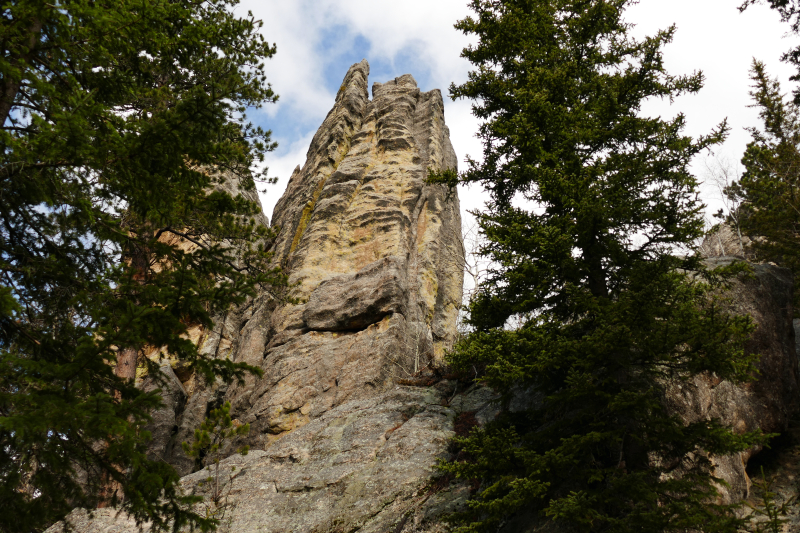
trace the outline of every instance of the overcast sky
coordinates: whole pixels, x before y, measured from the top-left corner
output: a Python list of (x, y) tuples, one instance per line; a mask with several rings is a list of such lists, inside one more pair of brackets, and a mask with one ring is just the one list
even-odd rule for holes
[[(303, 165), (309, 142), (334, 102), (335, 95), (349, 66), (365, 58), (371, 63), (370, 82), (383, 82), (406, 73), (413, 74), (423, 92), (438, 87), (446, 97), (449, 85), (465, 81), (470, 64), (458, 56), (470, 39), (454, 29), (452, 24), (469, 13), (466, 0), (243, 0), (239, 8), (244, 15), (248, 9), (264, 22), (263, 33), (268, 41), (276, 43), (278, 52), (267, 64), (268, 77), (281, 100), (251, 114), (250, 119), (271, 130), (280, 147), (268, 156), (269, 173), (280, 180), (261, 195), (265, 211), (269, 217), (295, 165)], [(727, 142), (713, 156), (736, 168), (750, 135), (743, 128), (758, 125), (757, 112), (750, 105), (748, 72), (753, 56), (765, 62), (770, 73), (781, 80), (787, 93), (794, 87), (788, 79), (794, 71), (779, 60), (782, 53), (799, 41), (797, 37), (787, 35), (788, 26), (781, 23), (777, 14), (763, 6), (755, 6), (740, 14), (737, 9), (742, 0), (642, 0), (627, 11), (627, 21), (636, 25), (634, 35), (644, 36), (674, 23), (678, 28), (674, 41), (665, 50), (666, 66), (671, 74), (686, 74), (701, 69), (706, 77), (706, 86), (698, 95), (681, 97), (673, 102), (650, 102), (643, 110), (649, 115), (671, 116), (680, 111), (687, 115), (687, 133), (694, 136), (704, 134), (727, 117), (732, 130)], [(459, 161), (467, 155), (480, 156), (480, 145), (474, 137), (478, 124), (470, 114), (469, 102), (445, 100), (445, 116)], [(460, 190), (462, 208), (481, 209), (483, 193), (475, 186), (468, 190)], [(694, 170), (703, 179), (707, 161), (695, 161)], [(706, 190), (706, 201), (716, 209), (713, 187)]]

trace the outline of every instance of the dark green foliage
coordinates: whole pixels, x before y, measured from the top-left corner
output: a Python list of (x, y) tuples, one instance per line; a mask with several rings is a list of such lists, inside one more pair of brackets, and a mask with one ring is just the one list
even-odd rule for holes
[[(753, 86), (751, 93), (763, 124), (763, 129), (749, 128), (753, 140), (748, 144), (742, 160), (744, 171), (740, 179), (725, 191), (737, 202), (741, 202), (739, 225), (742, 233), (754, 238), (751, 247), (760, 260), (775, 262), (792, 270), (797, 288), (800, 278), (800, 149), (800, 121), (797, 104), (785, 101), (778, 80), (769, 78), (763, 63), (754, 60), (751, 75)], [(800, 304), (799, 293), (795, 291), (795, 305)]]
[(773, 486), (773, 480), (767, 478), (762, 465), (761, 470), (761, 480), (757, 479), (753, 480), (753, 484), (760, 495), (761, 501), (760, 505), (756, 506), (749, 505), (752, 511), (750, 517), (751, 523), (747, 529), (753, 533), (782, 533), (784, 524), (789, 522), (787, 516), (790, 511), (790, 506), (796, 501), (796, 497), (789, 498), (778, 504), (778, 497), (779, 495), (772, 490)]
[[(40, 531), (76, 506), (93, 507), (102, 502), (121, 507), (140, 520), (151, 520), (156, 529), (192, 526), (206, 530), (214, 524), (187, 510), (194, 498), (179, 494), (178, 476), (169, 465), (145, 459), (146, 433), (142, 430), (150, 411), (161, 404), (158, 394), (145, 394), (113, 373), (118, 351), (163, 346), (207, 378), (230, 381), (256, 369), (226, 360), (207, 359), (183, 336), (190, 325), (211, 326), (211, 316), (254, 293), (255, 285), (284, 282), (279, 272), (270, 269), (264, 243), (270, 232), (254, 223), (257, 206), (242, 198), (211, 190), (226, 176), (254, 188), (249, 168), (273, 147), (268, 133), (248, 125), (242, 114), (246, 106), (259, 106), (276, 98), (265, 79), (263, 61), (276, 51), (258, 33), (260, 22), (232, 15), (235, 0), (66, 0), (58, 2), (32, 1), (3, 3), (0, 66), (0, 274), (0, 533)], [(158, 364), (140, 360), (154, 371)]]
[[(193, 443), (183, 442), (182, 446), (187, 456), (195, 458), (210, 458), (212, 464), (218, 465), (225, 444), (236, 438), (245, 436), (249, 434), (250, 425), (234, 422), (230, 415), (231, 402), (226, 402), (222, 406), (211, 411), (199, 428), (195, 429)], [(238, 453), (246, 455), (250, 448), (246, 446), (239, 449)]]
[(724, 139), (725, 123), (710, 135), (695, 140), (682, 134), (684, 116), (669, 120), (639, 116), (642, 100), (652, 97), (670, 98), (701, 89), (702, 74), (674, 78), (664, 71), (660, 49), (672, 39), (674, 27), (638, 42), (630, 37), (621, 15), (629, 0), (472, 0), (473, 15), (456, 26), (479, 41), (462, 53), (476, 67), (465, 84), (451, 87), (452, 98), (472, 98), (474, 114), (482, 120), (483, 162), (471, 161), (460, 182), (482, 184), (490, 194), (486, 209), (477, 218), (487, 241), (481, 252), (493, 260), (487, 281), (480, 286), (469, 307), (470, 334), (449, 357), (456, 369), (486, 368), (481, 380), (501, 393), (505, 408), (515, 393), (528, 398), (531, 408), (520, 412), (505, 410), (496, 421), (457, 440), (458, 458), (441, 468), (462, 478), (483, 481), (462, 519), (461, 531), (494, 531), (510, 513), (524, 509), (588, 532), (681, 531), (734, 532), (740, 523), (725, 505), (714, 504), (716, 492), (707, 453), (724, 454), (742, 450), (763, 439), (757, 434), (737, 435), (713, 420), (686, 424), (663, 402), (666, 388), (703, 371), (723, 379), (742, 380), (753, 376), (755, 355), (745, 354), (742, 346), (753, 326), (748, 318), (728, 315), (722, 294), (728, 280), (744, 269), (736, 266), (712, 272), (705, 271), (692, 245), (702, 234), (701, 204), (697, 197), (697, 182), (687, 168), (692, 156)]
[[(199, 459), (205, 459), (209, 463), (207, 467), (211, 475), (204, 481), (210, 485), (210, 502), (206, 506), (206, 517), (218, 521), (223, 518), (228, 507), (227, 497), (232, 487), (233, 480), (231, 475), (228, 480), (220, 479), (220, 463), (225, 447), (237, 438), (247, 436), (250, 429), (250, 424), (241, 424), (237, 421), (232, 420), (230, 414), (231, 402), (226, 402), (221, 407), (212, 410), (198, 429), (195, 429), (193, 443), (183, 442), (182, 447), (187, 456)], [(245, 456), (249, 450), (249, 446), (242, 446), (236, 451)], [(223, 487), (227, 481), (227, 492)]]

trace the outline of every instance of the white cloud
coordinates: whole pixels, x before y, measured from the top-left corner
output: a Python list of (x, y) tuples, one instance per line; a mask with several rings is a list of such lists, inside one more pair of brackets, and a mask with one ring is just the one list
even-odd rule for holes
[[(277, 43), (278, 52), (268, 65), (269, 79), (281, 97), (277, 105), (265, 107), (264, 113), (272, 117), (287, 107), (301, 121), (324, 117), (332, 103), (335, 93), (325, 87), (324, 70), (331, 60), (351, 46), (356, 36), (361, 36), (369, 42), (370, 61), (385, 60), (392, 62), (401, 50), (412, 48), (419, 54), (419, 63), (427, 67), (435, 84), (445, 92), (451, 81), (465, 79), (468, 63), (458, 56), (469, 40), (453, 28), (454, 22), (468, 12), (464, 0), (438, 0), (434, 2), (419, 0), (394, 1), (358, 0), (244, 0), (238, 10), (243, 13), (249, 10), (264, 23), (262, 33), (268, 41)], [(320, 49), (321, 41), (331, 30), (341, 29), (335, 39), (326, 39), (324, 50)]]
[(278, 177), (277, 184), (266, 185), (266, 191), (263, 185), (258, 185), (260, 201), (265, 214), (272, 220), (272, 213), (275, 205), (287, 187), (289, 178), (296, 167), (304, 165), (308, 148), (313, 137), (313, 131), (288, 143), (283, 153), (276, 156), (267, 158), (268, 177)]
[[(693, 136), (706, 135), (727, 117), (730, 132), (726, 142), (714, 149), (714, 155), (701, 155), (693, 164), (694, 171), (702, 181), (708, 177), (708, 165), (715, 166), (717, 161), (726, 161), (731, 168), (740, 168), (739, 162), (747, 143), (752, 139), (745, 128), (759, 125), (758, 111), (751, 106), (749, 71), (753, 56), (764, 61), (770, 74), (781, 79), (787, 93), (792, 88), (788, 78), (795, 72), (792, 67), (780, 62), (781, 55), (790, 48), (799, 45), (797, 36), (786, 36), (788, 25), (781, 23), (777, 13), (762, 5), (753, 6), (741, 14), (737, 9), (739, 3), (725, 0), (673, 0), (666, 2), (659, 0), (643, 0), (629, 10), (628, 19), (638, 24), (633, 33), (638, 36), (650, 34), (675, 22), (677, 29), (674, 41), (665, 48), (665, 67), (672, 75), (689, 74), (700, 69), (705, 74), (705, 86), (698, 94), (681, 96), (671, 104), (667, 101), (648, 102), (642, 110), (649, 115), (675, 116), (680, 111), (686, 115), (688, 134)], [(715, 212), (723, 205), (714, 184), (704, 186), (704, 199), (709, 205), (708, 212)]]
[(455, 22), (470, 13), (464, 0), (407, 0), (403, 1), (389, 0), (327, 0), (314, 3), (328, 9), (332, 20), (350, 27), (356, 32), (369, 40), (375, 57), (393, 58), (399, 50), (414, 44), (420, 52), (420, 62), (429, 66), (433, 79), (444, 91), (453, 80), (463, 80), (470, 64), (459, 57), (462, 50), (471, 40), (454, 28)]
[(261, 32), (269, 42), (277, 45), (278, 53), (267, 63), (268, 79), (280, 96), (279, 104), (264, 107), (264, 112), (273, 117), (282, 107), (291, 107), (293, 111), (307, 116), (297, 116), (301, 119), (326, 113), (333, 96), (325, 87), (322, 69), (325, 57), (318, 52), (314, 36), (325, 23), (319, 11), (305, 7), (303, 2), (244, 0), (236, 11), (244, 14), (247, 10), (252, 11), (255, 18), (265, 22)]

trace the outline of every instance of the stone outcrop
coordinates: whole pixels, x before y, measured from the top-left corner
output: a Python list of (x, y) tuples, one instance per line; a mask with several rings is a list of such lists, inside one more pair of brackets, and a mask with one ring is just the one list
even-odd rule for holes
[(267, 298), (254, 302), (253, 314), (232, 353), (232, 359), (261, 366), (265, 376), (225, 392), (238, 419), (252, 425), (250, 445), (262, 449), (274, 437), (302, 426), (347, 401), (370, 398), (423, 367), (437, 363), (454, 340), (458, 306), (461, 300), (463, 252), (457, 194), (443, 186), (425, 184), (429, 170), (451, 169), (457, 166), (444, 118), (440, 91), (421, 92), (410, 75), (372, 86), (373, 99), (369, 100), (367, 88), (368, 64), (364, 61), (350, 68), (337, 95), (336, 102), (311, 143), (304, 167), (295, 169), (284, 195), (275, 207), (272, 224), (281, 229), (272, 248), (294, 287), (288, 295), (297, 303), (279, 303)]
[[(349, 68), (332, 109), (311, 142), (304, 165), (295, 169), (273, 215), (272, 226), (278, 234), (271, 246), (275, 260), (289, 276), (290, 288), (284, 295), (266, 291), (216, 319), (212, 331), (193, 328), (189, 334), (204, 354), (261, 367), (264, 377), (248, 377), (242, 385), (206, 384), (183, 369), (180, 362), (166, 359), (160, 386), (150, 375), (141, 383), (145, 388), (162, 387), (166, 407), (154, 414), (152, 455), (173, 464), (183, 475), (185, 490), (203, 494), (207, 473), (182, 453), (180, 442), (191, 440), (193, 432), (213, 406), (230, 400), (234, 418), (251, 425), (249, 456), (230, 455), (224, 466), (238, 466), (234, 475), (224, 480), (227, 505), (223, 525), (245, 531), (386, 531), (402, 522), (410, 527), (432, 521), (466, 495), (464, 488), (428, 491), (436, 459), (444, 454), (459, 408), (446, 406), (454, 387), (421, 388), (398, 385), (399, 381), (443, 363), (443, 354), (455, 341), (458, 307), (461, 303), (464, 255), (458, 198), (454, 189), (425, 183), (429, 172), (457, 168), (445, 121), (440, 91), (421, 92), (410, 74), (373, 87), (370, 100), (367, 83), (369, 65), (364, 61)], [(92, 520), (79, 509), (70, 518), (78, 531), (129, 530), (130, 522), (99, 509)], [(222, 187), (255, 200), (253, 191), (226, 182)]]
[(153, 460), (168, 458), (168, 454), (172, 447), (172, 438), (174, 429), (177, 425), (177, 420), (181, 415), (187, 398), (187, 394), (182, 384), (174, 372), (170, 361), (167, 359), (162, 361), (159, 370), (161, 380), (152, 375), (144, 378), (141, 388), (146, 392), (151, 392), (159, 389), (164, 406), (151, 414), (152, 419), (145, 429), (151, 433), (152, 437), (148, 452), (149, 458)]
[[(169, 397), (168, 407), (157, 414), (159, 425), (153, 451), (186, 475), (196, 468), (195, 461), (185, 456), (179, 443), (189, 440), (211, 407), (230, 400), (234, 417), (252, 426), (247, 445), (262, 450), (275, 439), (318, 418), (345, 402), (372, 398), (424, 368), (441, 364), (444, 351), (454, 342), (462, 288), (464, 254), (457, 194), (443, 185), (426, 184), (428, 172), (456, 168), (457, 163), (444, 120), (442, 96), (439, 91), (421, 92), (410, 74), (372, 87), (372, 100), (368, 90), (369, 65), (364, 60), (348, 70), (333, 107), (311, 142), (304, 165), (295, 169), (273, 215), (272, 226), (278, 233), (271, 245), (275, 262), (287, 273), (291, 287), (285, 295), (265, 291), (238, 308), (216, 318), (213, 331), (192, 328), (190, 335), (204, 354), (261, 367), (263, 378), (248, 377), (243, 385), (205, 384), (194, 375), (183, 373), (179, 361), (171, 361), (185, 396)], [(257, 202), (256, 192), (228, 179), (220, 187)]]
[[(447, 530), (441, 518), (465, 502), (469, 495), (469, 487), (453, 484), (436, 487), (434, 469), (437, 458), (445, 454), (455, 418), (461, 411), (457, 407), (442, 405), (451, 395), (453, 384), (441, 381), (437, 387), (396, 386), (368, 399), (347, 401), (300, 428), (290, 432), (263, 450), (253, 450), (244, 456), (234, 454), (221, 462), (223, 503), (215, 507), (208, 499), (196, 509), (203, 514), (208, 510), (221, 518), (220, 531), (244, 533), (341, 533), (345, 532), (374, 533), (398, 532), (441, 533)], [(81, 508), (68, 518), (77, 533), (132, 532), (137, 530), (133, 521), (108, 509), (95, 509), (93, 519)], [(208, 496), (210, 487), (206, 480), (211, 473), (204, 469), (182, 478), (181, 483), (187, 493)], [(482, 405), (482, 396), (478, 390), (466, 395), (464, 402), (471, 405)], [(48, 533), (61, 531), (55, 525)]]
[(736, 257), (742, 259), (753, 260), (754, 256), (752, 248), (753, 241), (746, 235), (742, 235), (738, 229), (726, 223), (722, 223), (713, 228), (706, 236), (703, 240), (700, 246), (700, 251), (703, 256), (707, 258), (728, 257)]
[[(275, 260), (289, 276), (291, 286), (285, 294), (263, 293), (216, 319), (213, 330), (192, 329), (191, 337), (206, 355), (249, 363), (263, 369), (263, 378), (248, 377), (242, 385), (205, 384), (169, 358), (161, 366), (162, 382), (146, 376), (143, 388), (162, 388), (166, 407), (154, 414), (152, 455), (171, 463), (183, 474), (182, 485), (187, 492), (208, 496), (208, 472), (182, 453), (180, 442), (188, 441), (211, 407), (230, 400), (234, 417), (251, 426), (249, 455), (232, 454), (223, 461), (222, 503), (215, 507), (207, 497), (197, 510), (221, 516), (221, 530), (242, 533), (317, 533), (352, 532), (439, 533), (447, 530), (440, 518), (468, 499), (471, 487), (436, 480), (435, 460), (445, 456), (457, 419), (485, 425), (500, 409), (491, 390), (474, 386), (463, 392), (454, 381), (411, 378), (420, 371), (441, 365), (443, 353), (455, 341), (457, 310), (461, 297), (464, 259), (456, 191), (424, 182), (429, 170), (456, 168), (439, 91), (421, 92), (410, 75), (373, 86), (371, 100), (367, 88), (368, 66), (365, 61), (350, 67), (331, 110), (311, 143), (304, 166), (296, 168), (273, 214)], [(758, 327), (747, 349), (762, 354), (760, 380), (738, 386), (707, 375), (670, 386), (666, 401), (686, 422), (716, 418), (740, 431), (784, 432), (798, 405), (798, 371), (791, 305), (791, 279), (785, 271), (772, 265), (754, 265), (754, 276), (737, 280), (730, 292), (732, 310), (752, 315)], [(750, 486), (745, 467), (754, 451), (714, 459), (718, 475), (729, 484), (721, 489), (724, 501), (736, 501), (748, 495)], [(69, 520), (78, 533), (134, 531), (134, 523), (110, 510), (98, 509), (92, 519), (83, 509), (74, 511)], [(508, 520), (502, 532), (555, 532), (553, 524), (522, 513)], [(534, 391), (519, 391), (508, 408), (519, 411), (536, 400)], [(738, 239), (731, 233), (716, 235), (717, 256), (727, 254)], [(711, 266), (728, 264), (734, 257), (715, 257)]]
[[(245, 532), (348, 532), (352, 531), (382, 533), (395, 530), (405, 516), (410, 526), (425, 524), (433, 527), (444, 509), (452, 507), (458, 497), (468, 494), (463, 488), (452, 488), (442, 493), (431, 492), (430, 481), (437, 458), (442, 455), (452, 434), (453, 410), (442, 405), (442, 394), (436, 390), (400, 386), (368, 399), (348, 401), (282, 438), (263, 451), (257, 450), (243, 457), (234, 454), (224, 465), (237, 465), (235, 477), (226, 481), (225, 491), (229, 488), (230, 530)], [(209, 473), (200, 471), (181, 480), (186, 490), (204, 495), (208, 490), (202, 483)]]

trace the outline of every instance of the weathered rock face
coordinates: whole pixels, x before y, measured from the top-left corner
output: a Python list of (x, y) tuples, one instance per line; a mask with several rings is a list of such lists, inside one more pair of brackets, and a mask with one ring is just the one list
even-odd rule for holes
[(150, 459), (155, 460), (167, 457), (169, 452), (172, 448), (172, 438), (174, 429), (181, 414), (187, 398), (186, 392), (182, 384), (176, 375), (169, 360), (164, 360), (160, 366), (161, 382), (155, 379), (155, 376), (147, 376), (143, 381), (141, 388), (147, 393), (157, 389), (161, 391), (164, 407), (152, 413), (152, 420), (145, 429), (151, 432), (152, 438), (149, 449)]
[[(355, 531), (381, 533), (394, 530), (407, 514), (411, 520), (409, 525), (434, 522), (448, 504), (452, 508), (454, 496), (466, 496), (466, 491), (458, 488), (437, 495), (426, 489), (437, 457), (441, 455), (452, 435), (453, 410), (440, 405), (442, 396), (437, 390), (406, 387), (398, 387), (369, 399), (348, 401), (282, 438), (264, 451), (255, 451), (243, 457), (234, 455), (224, 464), (238, 465), (234, 479), (226, 480), (226, 491), (229, 487), (230, 527), (231, 531), (313, 532)], [(209, 475), (202, 471), (183, 478), (183, 487), (197, 494), (204, 494), (209, 490), (200, 483)]]
[(701, 255), (708, 258), (729, 257), (735, 257), (744, 259), (753, 260), (754, 258), (752, 247), (753, 241), (746, 235), (742, 235), (739, 230), (724, 222), (718, 226), (706, 236), (700, 246)]
[[(293, 286), (283, 300), (268, 291), (216, 320), (213, 331), (192, 330), (202, 352), (214, 357), (224, 357), (263, 368), (264, 378), (249, 377), (243, 386), (206, 385), (176, 368), (189, 400), (175, 402), (175, 422), (166, 445), (159, 429), (158, 450), (183, 474), (190, 473), (196, 464), (182, 453), (180, 442), (192, 439), (193, 431), (214, 405), (230, 400), (234, 417), (252, 425), (248, 445), (261, 450), (276, 438), (310, 422), (348, 401), (372, 398), (391, 387), (397, 378), (406, 378), (422, 368), (441, 364), (443, 353), (454, 341), (463, 280), (463, 249), (457, 193), (443, 186), (424, 183), (430, 170), (455, 169), (457, 163), (445, 123), (440, 91), (421, 92), (410, 74), (372, 87), (372, 101), (367, 90), (368, 64), (364, 61), (348, 69), (333, 108), (312, 140), (304, 166), (297, 168), (275, 209), (272, 224), (279, 232), (271, 247)], [(254, 194), (226, 181), (228, 192)], [(161, 422), (168, 422), (167, 411), (158, 414)]]
[[(300, 428), (288, 433), (264, 450), (253, 450), (246, 456), (234, 454), (221, 462), (223, 503), (216, 507), (207, 498), (197, 509), (203, 514), (206, 504), (221, 520), (220, 531), (244, 533), (331, 533), (342, 532), (379, 533), (393, 532), (438, 533), (448, 531), (441, 517), (457, 509), (469, 497), (469, 487), (454, 484), (434, 490), (432, 481), (436, 459), (444, 454), (452, 432), (454, 418), (460, 412), (457, 407), (442, 405), (450, 395), (452, 384), (440, 383), (438, 387), (423, 388), (396, 386), (369, 399), (347, 401)], [(91, 520), (83, 509), (70, 514), (70, 521), (77, 533), (136, 531), (133, 521), (109, 509), (98, 509)], [(205, 469), (181, 478), (185, 492), (207, 496), (211, 489), (206, 480), (211, 473)], [(482, 395), (477, 390), (462, 400), (468, 404), (482, 405)], [(49, 533), (60, 532), (59, 526), (54, 526)]]
[(395, 378), (409, 376), (422, 367), (440, 361), (444, 351), (453, 341), (461, 293), (463, 256), (458, 198), (443, 186), (425, 184), (429, 169), (454, 169), (457, 161), (449, 140), (439, 91), (422, 93), (408, 74), (385, 84), (373, 84), (373, 100), (369, 101), (367, 87), (368, 64), (364, 61), (348, 70), (333, 108), (311, 143), (304, 167), (296, 169), (274, 213), (273, 224), (281, 229), (273, 250), (295, 286), (289, 295), (300, 303), (276, 305), (268, 301), (256, 302), (259, 332), (241, 336), (232, 358), (261, 366), (265, 377), (226, 392), (240, 421), (251, 424), (251, 445), (262, 449), (272, 437), (304, 425), (346, 401), (370, 398), (391, 386)]
[[(740, 384), (733, 384), (711, 375), (699, 375), (687, 382), (676, 383), (668, 389), (667, 402), (687, 423), (703, 420), (717, 419), (739, 433), (760, 430), (766, 433), (784, 433), (792, 417), (797, 414), (800, 397), (800, 379), (792, 314), (792, 277), (788, 270), (766, 264), (752, 264), (753, 277), (739, 279), (726, 295), (731, 299), (732, 311), (738, 314), (750, 314), (757, 327), (746, 347), (748, 353), (757, 353), (761, 356), (758, 366), (760, 377), (756, 381)], [(716, 475), (727, 482), (729, 487), (719, 487), (723, 501), (733, 503), (748, 497), (751, 484), (745, 469), (748, 459), (759, 450), (750, 450), (741, 454), (713, 458)], [(728, 256), (708, 259), (707, 263), (710, 268), (727, 265), (738, 258)]]

